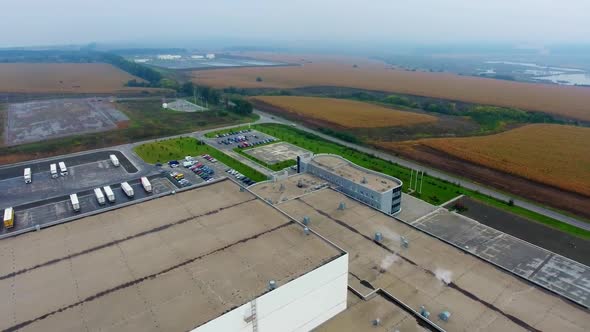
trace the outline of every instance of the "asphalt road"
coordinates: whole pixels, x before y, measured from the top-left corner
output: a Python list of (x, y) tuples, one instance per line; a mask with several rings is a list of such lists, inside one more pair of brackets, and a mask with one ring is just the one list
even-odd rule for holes
[(503, 201), (507, 201), (512, 198), (515, 205), (519, 206), (524, 208), (549, 217), (574, 226), (590, 231), (590, 224), (572, 217), (538, 205), (499, 191), (490, 188), (463, 178), (448, 174), (432, 168), (404, 159), (388, 154), (378, 150), (343, 141), (333, 137), (305, 127), (301, 125), (281, 118), (273, 115), (272, 116), (259, 110), (255, 110), (256, 114), (260, 115), (260, 119), (255, 123), (277, 123), (289, 125), (294, 125), (299, 129), (312, 133), (325, 139), (378, 157), (398, 164), (410, 168), (426, 172), (428, 175), (454, 183), (458, 184), (465, 188), (476, 191)]

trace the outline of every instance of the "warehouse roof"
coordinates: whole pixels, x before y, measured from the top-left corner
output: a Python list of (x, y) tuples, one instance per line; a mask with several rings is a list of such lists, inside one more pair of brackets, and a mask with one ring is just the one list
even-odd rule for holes
[(401, 182), (383, 174), (377, 173), (363, 168), (350, 162), (345, 159), (338, 156), (325, 154), (322, 154), (312, 157), (312, 164), (318, 166), (356, 183), (378, 192), (384, 192), (401, 185)]
[(0, 329), (85, 330), (108, 328), (115, 330), (189, 330), (265, 293), (271, 279), (280, 286), (342, 255), (341, 251), (315, 235), (304, 236), (301, 226), (248, 192), (241, 192), (233, 182), (227, 180), (215, 184), (114, 210), (50, 228), (0, 241), (0, 296), (5, 317), (0, 323)]

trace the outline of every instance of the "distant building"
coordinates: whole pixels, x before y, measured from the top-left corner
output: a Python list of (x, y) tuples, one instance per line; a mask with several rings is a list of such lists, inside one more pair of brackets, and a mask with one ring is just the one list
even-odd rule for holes
[(140, 59), (134, 59), (134, 62), (139, 63), (145, 63), (149, 61), (149, 59), (142, 58)]
[(338, 190), (355, 198), (379, 210), (388, 214), (395, 214), (401, 212), (402, 181), (393, 177), (361, 167), (337, 155), (327, 154), (320, 154), (314, 155), (310, 153), (298, 157), (298, 171), (310, 173), (335, 185)]
[(164, 54), (162, 55), (158, 55), (157, 58), (161, 60), (173, 60), (180, 59), (181, 57), (180, 55)]
[(205, 58), (212, 60), (210, 59), (215, 59), (216, 55), (212, 53), (208, 54), (207, 53), (205, 57), (207, 57)]
[(194, 59), (203, 59), (206, 57), (202, 55), (192, 55), (191, 58)]

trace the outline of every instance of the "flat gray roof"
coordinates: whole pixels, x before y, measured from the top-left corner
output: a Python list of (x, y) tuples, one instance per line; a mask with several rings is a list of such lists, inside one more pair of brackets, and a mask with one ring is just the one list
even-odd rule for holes
[(312, 164), (313, 164), (330, 171), (353, 182), (378, 192), (384, 192), (400, 185), (401, 183), (384, 176), (377, 175), (362, 168), (344, 159), (329, 155), (317, 155), (312, 158)]
[(227, 180), (218, 183), (130, 206), (0, 241), (0, 309), (4, 314), (0, 329), (14, 329), (55, 331), (108, 329), (115, 330), (189, 330), (265, 293), (270, 280), (277, 280), (278, 287), (342, 255), (341, 251), (315, 235), (304, 236), (301, 226), (248, 192), (241, 192), (235, 183)]

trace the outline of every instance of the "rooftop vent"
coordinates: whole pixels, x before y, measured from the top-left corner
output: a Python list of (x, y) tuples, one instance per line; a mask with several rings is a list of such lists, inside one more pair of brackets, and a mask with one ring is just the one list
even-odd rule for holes
[(340, 202), (338, 208), (338, 210), (344, 210), (346, 208), (346, 204), (344, 202)]
[(444, 311), (440, 313), (439, 316), (440, 319), (446, 322), (450, 319), (451, 313), (448, 311)]
[(382, 233), (378, 232), (376, 232), (374, 236), (374, 241), (377, 242), (381, 242), (383, 238)]
[(310, 231), (308, 227), (304, 227), (304, 233), (305, 235), (309, 235), (310, 233)]
[(361, 181), (361, 183), (366, 184), (368, 182), (366, 177), (363, 177)]
[(270, 280), (268, 285), (269, 289), (270, 290), (274, 290), (276, 287), (276, 281), (274, 280)]
[(304, 216), (303, 220), (303, 224), (307, 226), (309, 224), (310, 220), (311, 219), (307, 216)]
[(372, 323), (373, 326), (377, 326), (381, 325), (381, 321), (380, 318), (377, 318), (373, 320)]
[(409, 241), (403, 236), (400, 237), (401, 246), (406, 249), (408, 249), (409, 245)]
[(428, 319), (430, 315), (430, 312), (427, 311), (424, 305), (423, 304), (420, 308), (420, 315), (423, 316), (423, 317)]

